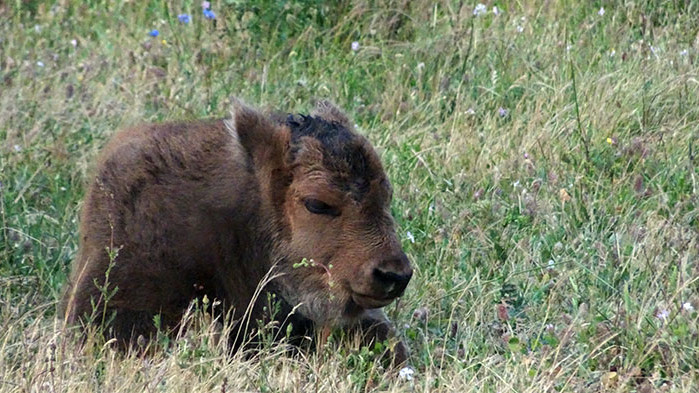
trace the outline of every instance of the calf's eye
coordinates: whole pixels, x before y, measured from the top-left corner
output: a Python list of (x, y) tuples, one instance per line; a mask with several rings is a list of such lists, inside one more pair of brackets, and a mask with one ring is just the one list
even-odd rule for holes
[(307, 210), (312, 213), (315, 214), (327, 215), (335, 217), (340, 215), (340, 211), (338, 208), (331, 206), (324, 202), (316, 199), (309, 198), (304, 200), (304, 204)]

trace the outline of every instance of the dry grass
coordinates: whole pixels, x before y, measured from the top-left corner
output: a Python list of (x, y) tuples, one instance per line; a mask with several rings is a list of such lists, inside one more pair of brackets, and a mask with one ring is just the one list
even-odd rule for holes
[[(675, 0), (602, 2), (530, 1), (487, 3), (488, 14), (474, 17), (474, 5), (444, 1), (336, 2), (212, 1), (216, 21), (203, 18), (198, 2), (81, 3), (58, 0), (0, 3), (0, 343), (0, 392), (264, 391), (653, 392), (694, 392), (698, 390), (699, 226), (696, 155), (699, 132), (698, 3)], [(411, 347), (414, 377), (410, 382), (382, 369), (372, 351), (335, 338), (319, 353), (288, 355), (284, 345), (267, 347), (255, 356), (226, 356), (214, 326), (203, 321), (183, 339), (166, 343), (149, 358), (117, 354), (92, 333), (80, 345), (60, 328), (54, 305), (76, 250), (76, 218), (91, 163), (106, 139), (119, 127), (139, 122), (225, 116), (230, 95), (240, 95), (249, 102), (290, 111), (307, 112), (313, 97), (331, 98), (348, 111), (381, 152), (395, 189), (394, 211), (406, 251), (416, 264), (416, 275), (403, 300), (387, 308)], [(190, 12), (191, 24), (179, 23), (177, 14)], [(158, 28), (157, 39), (147, 33)]]

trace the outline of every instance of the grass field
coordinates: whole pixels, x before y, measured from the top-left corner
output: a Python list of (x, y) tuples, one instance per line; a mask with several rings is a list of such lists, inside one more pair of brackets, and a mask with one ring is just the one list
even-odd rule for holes
[[(699, 3), (688, 0), (611, 1), (531, 0), (487, 2), (409, 1), (210, 1), (215, 18), (206, 18), (198, 1), (5, 1), (0, 7), (0, 392), (452, 391), (461, 392), (699, 392), (699, 229), (697, 152), (699, 145)], [(205, 327), (149, 358), (119, 355), (94, 336), (82, 350), (67, 336), (56, 316), (56, 303), (77, 248), (77, 216), (95, 155), (118, 128), (142, 122), (227, 116), (229, 97), (235, 95), (260, 107), (307, 113), (314, 98), (330, 98), (345, 110), (379, 150), (395, 189), (394, 212), (403, 244), (417, 271), (403, 299), (387, 308), (411, 348), (411, 379), (385, 371), (370, 349), (335, 343), (315, 353), (290, 357), (277, 347), (269, 347), (253, 358), (228, 358)]]

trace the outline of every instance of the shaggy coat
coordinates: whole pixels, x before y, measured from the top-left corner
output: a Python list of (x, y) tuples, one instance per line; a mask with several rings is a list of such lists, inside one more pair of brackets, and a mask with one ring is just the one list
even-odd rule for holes
[[(367, 342), (393, 337), (392, 329), (381, 308), (402, 294), (413, 272), (397, 238), (389, 208), (392, 191), (379, 159), (367, 139), (357, 134), (344, 114), (327, 102), (321, 102), (310, 116), (291, 115), (282, 117), (264, 114), (235, 101), (229, 120), (139, 126), (117, 133), (103, 151), (85, 199), (81, 220), (79, 253), (73, 263), (71, 277), (64, 296), (63, 307), (67, 323), (104, 323), (107, 334), (128, 345), (137, 336), (149, 337), (155, 332), (154, 316), (159, 315), (162, 326), (175, 328), (193, 298), (220, 299), (226, 312), (239, 319), (247, 311), (252, 319), (265, 319), (263, 307), (271, 293), (282, 303), (280, 320), (291, 321), (295, 331), (302, 335), (312, 335), (312, 329), (340, 328), (352, 331), (363, 328)], [(393, 354), (397, 363), (405, 362), (408, 352), (402, 342), (393, 340)]]

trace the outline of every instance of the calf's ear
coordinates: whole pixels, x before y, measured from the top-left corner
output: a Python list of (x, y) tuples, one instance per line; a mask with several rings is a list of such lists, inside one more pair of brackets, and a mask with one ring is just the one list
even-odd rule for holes
[(328, 100), (321, 100), (316, 103), (314, 110), (312, 110), (311, 115), (315, 117), (318, 117), (330, 122), (335, 122), (340, 124), (346, 128), (352, 130), (353, 128), (351, 123), (348, 117), (339, 109), (335, 106)]
[(224, 120), (227, 129), (232, 137), (236, 141), (255, 158), (267, 160), (273, 157), (278, 157), (283, 159), (286, 155), (289, 148), (290, 132), (288, 128), (273, 121), (269, 115), (249, 106), (235, 96), (231, 100), (230, 118)]

